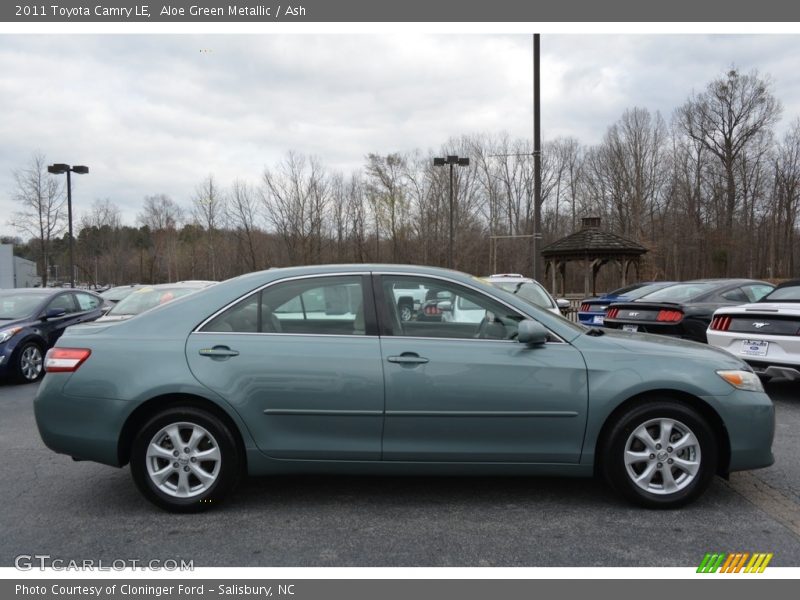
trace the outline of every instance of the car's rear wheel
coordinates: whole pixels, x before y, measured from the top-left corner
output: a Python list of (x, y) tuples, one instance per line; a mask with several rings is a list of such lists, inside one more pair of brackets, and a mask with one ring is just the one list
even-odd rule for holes
[(702, 415), (689, 405), (671, 400), (653, 400), (631, 408), (619, 416), (609, 431), (601, 457), (601, 463), (605, 477), (613, 487), (632, 502), (651, 508), (676, 508), (693, 501), (703, 493), (713, 479), (717, 465), (718, 449), (713, 431)]
[(136, 484), (145, 497), (158, 506), (173, 512), (195, 512), (207, 509), (222, 502), (239, 481), (241, 469), (241, 459), (232, 431), (218, 418), (209, 412), (193, 407), (174, 407), (156, 415), (141, 427), (134, 439), (131, 454), (131, 473)]
[(44, 372), (43, 365), (44, 361), (41, 347), (34, 342), (27, 342), (18, 350), (16, 361), (16, 369), (17, 379), (21, 382), (28, 383), (35, 382), (43, 376)]

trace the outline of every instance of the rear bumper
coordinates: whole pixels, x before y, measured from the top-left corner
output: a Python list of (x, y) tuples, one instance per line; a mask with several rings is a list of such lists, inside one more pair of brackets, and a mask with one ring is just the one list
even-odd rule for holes
[(55, 452), (68, 455), (78, 459), (94, 461), (114, 466), (120, 466), (118, 452), (118, 442), (121, 430), (130, 408), (130, 402), (110, 399), (87, 398), (65, 395), (62, 390), (70, 374), (52, 373), (46, 375), (41, 384), (34, 401), (34, 412), (37, 425), (41, 437), (46, 446)]
[(783, 378), (792, 381), (800, 380), (800, 365), (791, 365), (773, 364), (750, 360), (746, 360), (756, 374), (766, 379), (777, 378)]

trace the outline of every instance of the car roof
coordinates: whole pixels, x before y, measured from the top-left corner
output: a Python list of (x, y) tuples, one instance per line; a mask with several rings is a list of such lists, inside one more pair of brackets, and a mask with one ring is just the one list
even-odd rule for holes
[(73, 288), (46, 288), (40, 287), (38, 288), (12, 288), (0, 289), (0, 293), (4, 293), (9, 292), (26, 295), (27, 294), (38, 294), (45, 293), (51, 295), (55, 295), (62, 292), (70, 291), (74, 291)]
[(178, 282), (172, 283), (146, 285), (142, 285), (138, 291), (145, 290), (186, 289), (201, 289), (211, 284), (208, 282)]
[(786, 287), (792, 287), (800, 285), (800, 279), (792, 279), (794, 280), (789, 280), (781, 283), (777, 285), (775, 289), (785, 288)]

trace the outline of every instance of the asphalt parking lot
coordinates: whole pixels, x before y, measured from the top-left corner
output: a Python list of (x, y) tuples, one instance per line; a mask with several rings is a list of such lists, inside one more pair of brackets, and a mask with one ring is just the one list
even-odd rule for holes
[(0, 566), (12, 566), (18, 554), (47, 554), (64, 560), (171, 559), (193, 560), (196, 566), (695, 566), (708, 551), (774, 552), (772, 566), (800, 566), (800, 385), (776, 382), (767, 386), (777, 408), (776, 464), (765, 470), (732, 475), (730, 483), (718, 478), (703, 498), (689, 507), (674, 511), (649, 511), (628, 506), (597, 480), (543, 478), (467, 478), (287, 477), (248, 479), (228, 503), (206, 514), (176, 516), (160, 511), (141, 498), (127, 471), (85, 462), (78, 463), (45, 449), (36, 430), (31, 403), (37, 386), (0, 385), (0, 533)]

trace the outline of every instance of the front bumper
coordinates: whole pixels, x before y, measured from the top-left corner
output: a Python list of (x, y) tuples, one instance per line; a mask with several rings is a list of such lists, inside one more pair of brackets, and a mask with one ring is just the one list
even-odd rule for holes
[(730, 440), (730, 459), (728, 467), (729, 472), (768, 467), (774, 463), (774, 457), (771, 448), (774, 436), (775, 424), (775, 413), (773, 404), (767, 393), (736, 390), (729, 395), (721, 398), (705, 398), (705, 400), (715, 408), (722, 419)]
[(41, 438), (47, 447), (58, 453), (65, 454), (77, 459), (94, 461), (114, 466), (120, 466), (118, 451), (118, 442), (122, 428), (130, 411), (130, 403), (126, 401), (70, 396), (63, 393), (63, 388), (71, 373), (50, 373), (45, 376), (34, 400), (34, 414)]

